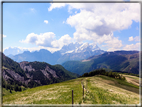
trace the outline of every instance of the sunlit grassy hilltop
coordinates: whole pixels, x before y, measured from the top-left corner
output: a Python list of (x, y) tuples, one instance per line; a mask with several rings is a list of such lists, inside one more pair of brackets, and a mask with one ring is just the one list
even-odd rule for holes
[[(13, 93), (14, 94), (10, 94), (3, 96), (3, 104), (72, 104), (72, 89), (74, 92), (74, 104), (139, 104), (139, 89), (138, 85), (139, 85), (138, 81), (138, 77), (133, 76), (133, 78), (127, 75), (125, 75), (126, 79), (129, 80), (128, 82), (101, 75), (96, 75), (98, 76), (88, 77), (84, 77), (71, 80), (59, 83), (48, 85), (38, 87), (30, 89), (25, 90), (25, 91)], [(83, 84), (85, 88), (84, 91), (84, 98), (83, 95), (83, 90), (82, 86)], [(135, 80), (132, 84), (130, 80)]]

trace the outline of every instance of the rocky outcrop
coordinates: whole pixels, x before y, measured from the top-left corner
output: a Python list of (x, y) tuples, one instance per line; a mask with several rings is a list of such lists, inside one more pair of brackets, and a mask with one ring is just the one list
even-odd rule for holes
[(2, 69), (3, 75), (3, 79), (9, 84), (13, 85), (13, 81), (14, 83), (15, 84), (22, 85), (26, 87), (25, 85), (26, 85), (31, 88), (32, 87), (36, 86), (45, 85), (53, 83), (61, 82), (62, 81), (71, 79), (75, 77), (67, 73), (69, 72), (59, 66), (53, 66), (47, 63), (43, 62), (33, 61), (35, 62), (29, 62), (25, 61), (18, 63), (9, 58), (4, 55), (3, 56), (3, 71)]
[[(58, 76), (56, 75), (56, 72), (50, 68), (50, 69), (48, 65), (45, 67), (45, 69), (40, 69), (41, 72), (44, 74), (45, 77), (47, 77), (48, 79), (51, 80), (49, 73), (50, 73), (54, 78), (58, 78)], [(37, 70), (36, 70), (32, 67), (32, 65), (29, 64), (29, 62), (25, 61), (19, 63), (20, 64), (20, 66), (25, 71), (27, 70), (28, 72), (35, 71), (36, 72)], [(31, 78), (31, 76), (29, 75), (29, 73), (26, 73), (26, 75), (28, 78)], [(36, 63), (34, 62), (34, 63)], [(48, 72), (50, 72), (48, 73)]]
[(3, 78), (7, 81), (9, 79), (13, 79), (7, 75), (6, 74), (5, 69), (3, 72)]
[[(57, 76), (55, 71), (51, 69), (47, 66), (46, 67), (44, 71), (47, 71), (51, 73), (53, 77), (58, 78), (58, 76)], [(43, 71), (43, 70), (42, 69), (42, 71)]]
[(50, 77), (46, 70), (40, 70), (44, 75), (45, 76), (50, 80), (52, 79)]
[(35, 71), (34, 67), (33, 69), (31, 65), (26, 65), (26, 64), (30, 63), (25, 61), (23, 62), (21, 62), (19, 63), (21, 68), (25, 71), (28, 70), (30, 72), (31, 71)]
[[(47, 79), (51, 80), (51, 78), (50, 74), (53, 76), (51, 77), (58, 78), (59, 78), (56, 73), (57, 72), (52, 69), (47, 65), (45, 65), (47, 66), (41, 69), (38, 70), (32, 67), (33, 66), (29, 63), (31, 62), (24, 61), (22, 62), (19, 63), (21, 68), (25, 71), (26, 77), (27, 75), (28, 80), (25, 81), (25, 84), (29, 84), (27, 83), (33, 80), (33, 73), (34, 72), (39, 72), (39, 70), (40, 70)], [(39, 80), (34, 80), (36, 82), (39, 84), (41, 84), (41, 81)], [(32, 62), (35, 63), (36, 65), (36, 62)]]
[(23, 83), (24, 81), (24, 77), (22, 77), (17, 73), (16, 73), (13, 71), (8, 69), (4, 69), (3, 72), (3, 78), (6, 80), (11, 79), (15, 79), (13, 80), (19, 81)]

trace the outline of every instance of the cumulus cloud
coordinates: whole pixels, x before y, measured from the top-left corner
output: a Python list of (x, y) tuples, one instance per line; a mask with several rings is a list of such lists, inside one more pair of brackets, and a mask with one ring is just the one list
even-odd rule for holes
[(59, 39), (51, 42), (51, 44), (52, 46), (57, 48), (61, 48), (65, 45), (67, 45), (71, 43), (72, 41), (73, 43), (73, 38), (72, 38), (67, 34), (63, 36)]
[(98, 39), (100, 40), (100, 41), (105, 43), (107, 45), (103, 45), (101, 46), (106, 47), (109, 49), (106, 51), (114, 51), (119, 49), (123, 46), (122, 43), (121, 39), (120, 41), (118, 37), (114, 37), (113, 34), (113, 33), (109, 35), (105, 35)]
[(48, 11), (51, 11), (56, 8), (60, 8), (65, 6), (67, 4), (63, 3), (51, 3), (51, 5), (48, 9)]
[(127, 41), (139, 41), (141, 39), (139, 38), (141, 37), (137, 36), (133, 38), (133, 36), (129, 37), (129, 40)]
[[(120, 38), (114, 37), (113, 32), (122, 30), (127, 29), (130, 27), (133, 22), (133, 21), (138, 22), (140, 21), (140, 4), (138, 3), (94, 3), (67, 3), (59, 4), (53, 3), (48, 9), (50, 12), (52, 9), (59, 8), (63, 7), (67, 5), (68, 5), (68, 11), (70, 12), (75, 9), (75, 14), (70, 15), (67, 19), (66, 22), (66, 24), (68, 24), (75, 28), (76, 30), (73, 35), (75, 40), (79, 42), (82, 42), (88, 40), (93, 40), (93, 42), (101, 44), (101, 43), (105, 43), (106, 44), (102, 46), (108, 47), (108, 50), (114, 50), (118, 49), (122, 47), (122, 41), (118, 39)], [(137, 36), (133, 38), (133, 36), (131, 36), (130, 38), (129, 36), (129, 41), (139, 41), (139, 37)], [(76, 10), (79, 10), (78, 13)]]
[(140, 43), (138, 43), (134, 44), (127, 45), (122, 49), (127, 50), (140, 50)]
[(134, 39), (132, 35), (131, 38), (130, 36), (128, 41), (133, 41)]
[[(54, 33), (52, 32), (47, 32), (39, 35), (34, 33), (32, 33), (28, 34), (25, 40), (19, 41), (23, 43), (27, 43), (36, 44), (38, 47), (39, 45), (41, 49), (42, 46), (42, 48), (44, 47), (49, 49), (53, 51), (55, 50), (61, 49), (64, 45), (67, 45), (71, 43), (71, 41), (72, 43), (74, 39), (72, 38), (67, 34), (63, 36), (62, 35), (60, 39), (56, 39), (56, 37)], [(52, 49), (53, 47), (53, 50)]]
[[(139, 21), (139, 12), (140, 8), (139, 4), (121, 4), (122, 3), (112, 4), (100, 4), (96, 3), (98, 4), (90, 4), (86, 6), (84, 6), (84, 9), (82, 9), (80, 13), (71, 16), (67, 19), (67, 23), (71, 25), (71, 26), (76, 28), (76, 32), (81, 31), (78, 29), (82, 28), (81, 29), (83, 28), (87, 30), (95, 32), (97, 35), (101, 36), (105, 34), (107, 35), (114, 31), (119, 30), (127, 29), (132, 23), (132, 20)], [(136, 5), (137, 5), (137, 9), (136, 6)], [(83, 7), (83, 5), (81, 6)], [(89, 8), (90, 7), (92, 8)]]
[(19, 41), (25, 43), (29, 43), (36, 44), (36, 45), (48, 47), (49, 46), (50, 47), (51, 46), (51, 42), (55, 39), (55, 34), (52, 32), (47, 32), (39, 35), (34, 33), (32, 33), (28, 34), (25, 40)]
[(44, 23), (48, 24), (48, 20), (44, 20)]
[[(68, 5), (68, 10), (69, 12), (73, 10), (73, 9), (77, 9), (81, 11), (79, 12), (75, 12), (75, 14), (69, 16), (66, 21), (66, 24), (68, 24), (75, 28), (76, 30), (73, 35), (75, 40), (79, 42), (81, 42), (87, 40), (92, 40), (97, 43), (102, 44), (100, 43), (104, 43), (107, 45), (103, 45), (109, 48), (108, 49), (108, 50), (112, 50), (119, 49), (121, 46), (122, 48), (122, 41), (120, 40), (112, 34), (114, 31), (118, 31), (126, 29), (128, 29), (131, 25), (133, 21), (138, 22), (140, 21), (140, 4), (138, 3), (94, 3), (67, 3), (59, 4), (54, 3), (47, 9), (51, 11), (52, 9), (64, 7), (64, 6)], [(134, 37), (130, 37), (129, 40), (130, 41), (134, 41), (132, 40), (138, 41), (138, 37), (132, 38)]]

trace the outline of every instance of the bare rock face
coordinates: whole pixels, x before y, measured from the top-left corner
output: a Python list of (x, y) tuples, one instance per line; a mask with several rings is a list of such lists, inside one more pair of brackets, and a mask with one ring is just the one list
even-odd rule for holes
[[(54, 69), (56, 66), (55, 67), (47, 63), (43, 62), (33, 61), (35, 62), (29, 62), (25, 61), (18, 63), (7, 57), (3, 55), (3, 59), (2, 74), (3, 78), (8, 84), (13, 85), (12, 82), (14, 82), (16, 84), (25, 86), (26, 85), (31, 88), (35, 86), (45, 85), (53, 83), (60, 82), (60, 80), (56, 78), (61, 78), (61, 81), (63, 80), (62, 78), (64, 78), (64, 75), (60, 77), (60, 71), (58, 76), (58, 71), (55, 70), (57, 69)], [(64, 79), (68, 79), (67, 77)], [(59, 69), (61, 68), (56, 68)], [(70, 76), (69, 77), (70, 79)]]
[(47, 70), (40, 70), (50, 81), (51, 79), (49, 75), (46, 71)]
[(24, 62), (20, 62), (20, 66), (25, 72), (26, 70), (26, 69), (30, 72), (31, 71), (35, 71), (34, 67), (33, 69), (31, 65), (27, 66), (26, 64), (30, 63), (25, 61)]
[(3, 72), (3, 78), (7, 81), (9, 79), (13, 79), (11, 78), (7, 75), (6, 74), (5, 69)]
[[(24, 82), (24, 77), (21, 77), (17, 72), (16, 74), (13, 70), (5, 69), (3, 71), (3, 78), (6, 80), (14, 78), (12, 79), (22, 82)], [(8, 72), (9, 75), (7, 75)], [(7, 72), (7, 73), (6, 74), (6, 72)]]
[(54, 78), (58, 78), (58, 76), (57, 76), (55, 71), (51, 69), (47, 66), (46, 65), (45, 71), (47, 71), (51, 73)]
[[(20, 64), (20, 66), (25, 72), (27, 69), (28, 73), (26, 72), (26, 76), (27, 76), (27, 78), (29, 78), (29, 80), (26, 80), (26, 82), (25, 83), (28, 84), (28, 82), (30, 82), (33, 79), (33, 76), (32, 75), (31, 76), (29, 72), (35, 71), (34, 72), (38, 72), (36, 69), (33, 68), (32, 65), (29, 64), (29, 62), (25, 61), (19, 63)], [(46, 65), (45, 69), (40, 69), (41, 72), (43, 73), (44, 76), (50, 80), (51, 80), (49, 73), (55, 78), (58, 78), (58, 76), (56, 75), (56, 72), (50, 68), (50, 69), (48, 65)], [(40, 83), (40, 81), (39, 80), (36, 80), (36, 81), (34, 80), (36, 82)], [(36, 62), (33, 62), (33, 63), (36, 63)], [(48, 73), (48, 72), (50, 72)]]

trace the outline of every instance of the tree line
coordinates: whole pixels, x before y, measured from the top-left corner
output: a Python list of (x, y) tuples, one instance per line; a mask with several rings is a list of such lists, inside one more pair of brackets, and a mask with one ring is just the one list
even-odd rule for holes
[[(21, 91), (26, 89), (21, 82), (21, 85), (19, 82), (18, 84), (15, 82), (12, 84), (9, 83), (2, 78), (2, 87), (5, 88), (5, 89), (10, 91), (11, 94), (12, 92), (13, 91), (17, 91), (15, 92), (20, 91)], [(24, 88), (21, 87), (23, 86)]]
[(108, 72), (103, 69), (96, 69), (98, 70), (94, 70), (88, 73), (84, 73), (82, 76), (79, 77), (89, 77), (97, 75), (103, 75), (107, 76), (118, 79), (122, 80), (126, 80), (126, 78), (118, 73), (116, 72), (111, 72), (113, 71)]

